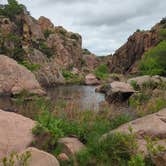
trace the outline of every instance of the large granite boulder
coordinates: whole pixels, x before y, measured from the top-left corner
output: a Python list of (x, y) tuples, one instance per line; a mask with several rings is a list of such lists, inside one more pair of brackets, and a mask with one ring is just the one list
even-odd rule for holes
[(106, 86), (107, 91), (106, 94), (106, 99), (110, 104), (115, 103), (119, 103), (127, 101), (129, 98), (135, 91), (131, 85), (127, 83), (123, 82), (113, 81), (115, 82), (113, 82), (108, 86)]
[[(138, 152), (143, 153), (141, 154), (147, 155), (148, 153), (146, 140), (145, 140), (147, 136), (153, 140), (156, 138), (158, 139), (156, 143), (157, 144), (162, 146), (166, 148), (166, 141), (165, 143), (166, 135), (166, 108), (158, 112), (132, 121), (120, 126), (116, 129), (111, 131), (110, 133), (121, 132), (119, 133), (131, 134), (129, 128), (133, 129), (132, 130), (132, 133), (136, 135), (136, 139), (138, 144)], [(103, 138), (107, 136), (109, 134), (107, 134), (103, 136)], [(163, 153), (162, 156), (165, 156), (165, 153)], [(157, 159), (156, 157), (156, 161), (157, 163)], [(166, 160), (165, 158), (165, 162), (166, 164)]]
[(0, 63), (1, 61), (0, 70), (0, 94), (17, 94), (24, 90), (28, 91), (30, 93), (41, 95), (42, 95), (45, 93), (42, 89), (40, 85), (36, 79), (32, 72), (31, 72), (26, 68), (24, 66), (20, 65), (14, 60), (6, 56), (2, 55), (0, 55)]
[(15, 113), (11, 113), (0, 110), (0, 159), (1, 159), (5, 156), (7, 156), (13, 152), (20, 152), (27, 148), (32, 142), (34, 139), (32, 133), (32, 129), (35, 125), (35, 122), (32, 120), (21, 115)]
[(159, 75), (154, 76), (144, 75), (145, 76), (140, 76), (129, 79), (127, 82), (130, 84), (133, 82), (134, 82), (140, 87), (142, 87), (144, 84), (150, 82), (148, 83), (152, 82), (150, 83), (155, 83), (156, 85), (162, 82), (165, 82), (166, 84), (166, 78), (165, 77), (157, 76)]

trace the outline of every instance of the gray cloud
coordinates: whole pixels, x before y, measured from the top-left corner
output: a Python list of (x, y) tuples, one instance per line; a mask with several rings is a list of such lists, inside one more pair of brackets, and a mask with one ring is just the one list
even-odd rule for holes
[[(72, 0), (19, 0), (19, 2), (25, 4), (30, 11), (33, 16), (37, 18), (42, 15), (50, 18), (55, 25), (62, 25), (67, 29), (71, 31), (77, 32), (81, 34), (83, 38), (83, 46), (89, 49), (98, 55), (102, 55), (109, 54), (113, 52), (122, 45), (133, 32), (137, 29), (149, 29), (163, 17), (166, 15), (165, 9), (166, 7), (166, 0), (141, 0), (137, 1), (131, 0)], [(0, 1), (6, 1), (2, 0)]]

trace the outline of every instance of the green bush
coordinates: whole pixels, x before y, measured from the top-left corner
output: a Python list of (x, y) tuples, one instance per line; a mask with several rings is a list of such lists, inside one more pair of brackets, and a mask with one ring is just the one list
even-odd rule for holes
[(3, 8), (1, 8), (0, 11), (0, 15), (3, 15), (10, 18), (11, 19), (12, 19), (17, 15), (23, 12), (24, 7), (22, 6), (24, 5), (17, 4), (19, 3), (15, 0), (8, 0), (8, 4), (3, 6), (5, 7)]
[(130, 159), (130, 158), (135, 152), (137, 146), (135, 140), (135, 136), (131, 134), (132, 135), (126, 135), (118, 133), (117, 133), (109, 135), (108, 137), (102, 140), (93, 142), (93, 144), (84, 150), (77, 154), (77, 161), (78, 165), (85, 166), (90, 165), (94, 165), (98, 166), (102, 165), (117, 166), (125, 165), (127, 166), (127, 164)]
[(44, 31), (44, 35), (46, 39), (50, 36), (50, 34), (54, 33), (50, 30), (48, 29)]
[(45, 54), (48, 58), (51, 58), (54, 54), (53, 49), (49, 48), (46, 43), (42, 42), (39, 42), (39, 50)]
[(94, 72), (97, 78), (102, 79), (107, 79), (109, 76), (109, 70), (107, 65), (105, 64), (100, 64), (102, 65), (98, 66)]
[(146, 164), (142, 155), (136, 155), (135, 157), (134, 155), (128, 163), (128, 166), (146, 166)]
[(40, 64), (32, 64), (27, 61), (26, 62), (25, 60), (20, 63), (20, 64), (24, 66), (29, 70), (33, 72), (34, 71), (38, 71), (36, 70), (40, 69)]
[(166, 74), (166, 41), (163, 41), (158, 44), (158, 45), (147, 52), (145, 53), (144, 57), (141, 61), (139, 65), (139, 67), (141, 74), (146, 75), (161, 75), (165, 76)]
[(133, 80), (132, 80), (130, 84), (131, 84), (131, 85), (134, 89), (135, 90), (140, 90), (140, 88), (138, 84), (137, 85), (137, 81)]
[(146, 102), (150, 99), (150, 96), (147, 95), (143, 93), (138, 93), (136, 94), (131, 97), (130, 97), (129, 101), (129, 105), (132, 107), (136, 107), (140, 106)]

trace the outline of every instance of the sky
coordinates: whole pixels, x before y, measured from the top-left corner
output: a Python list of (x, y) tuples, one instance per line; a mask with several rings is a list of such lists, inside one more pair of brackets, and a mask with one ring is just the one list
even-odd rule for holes
[[(41, 16), (46, 16), (53, 22), (56, 27), (60, 25), (67, 29), (67, 30), (79, 33), (83, 39), (83, 47), (88, 49), (92, 52), (98, 55), (107, 55), (115, 52), (120, 46), (126, 42), (128, 37), (134, 32), (138, 29), (145, 30), (149, 29), (158, 22), (164, 17), (166, 16), (166, 0), (17, 0), (21, 3), (25, 5), (30, 12), (33, 17), (38, 18)], [(0, 2), (5, 3), (6, 0), (0, 0)]]

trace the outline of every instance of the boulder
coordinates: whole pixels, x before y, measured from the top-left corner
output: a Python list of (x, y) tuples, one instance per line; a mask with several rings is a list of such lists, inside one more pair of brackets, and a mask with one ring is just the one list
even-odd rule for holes
[(166, 78), (161, 76), (155, 75), (157, 76), (152, 76), (146, 75), (144, 76), (140, 76), (132, 78), (127, 81), (130, 85), (133, 81), (136, 82), (139, 87), (142, 87), (144, 83), (148, 82), (152, 82), (157, 84), (162, 82), (166, 82)]
[(35, 125), (35, 122), (32, 120), (21, 115), (15, 113), (7, 112), (0, 110), (0, 158), (3, 158), (4, 156), (8, 156), (10, 153), (14, 151), (19, 153), (20, 152), (27, 148), (32, 142), (34, 139), (33, 135), (32, 134), (32, 129)]
[(26, 68), (24, 66), (20, 65), (14, 60), (6, 56), (2, 55), (0, 55), (0, 63), (1, 61), (0, 70), (0, 94), (17, 94), (24, 90), (28, 91), (30, 93), (41, 95), (45, 94), (40, 85), (36, 79), (32, 72), (31, 72)]
[[(135, 135), (136, 133), (136, 138), (138, 145), (138, 152), (140, 152), (144, 154), (145, 155), (149, 154), (148, 153), (146, 145), (145, 137), (147, 136), (151, 138), (152, 139), (158, 138), (157, 144), (164, 146), (166, 149), (166, 141), (165, 143), (166, 135), (166, 108), (158, 112), (132, 121), (120, 126), (116, 129), (111, 131), (110, 133), (120, 132), (123, 133), (130, 134), (129, 128), (132, 128), (132, 131)], [(107, 134), (103, 136), (103, 138), (107, 136), (109, 134)], [(166, 160), (165, 161), (166, 163)]]
[[(21, 153), (20, 152), (20, 156), (21, 154), (25, 154), (26, 152), (30, 152), (30, 157), (27, 161), (28, 166), (60, 166), (60, 165), (57, 159), (52, 155), (48, 153), (37, 149), (32, 147), (31, 147), (29, 148), (28, 148)], [(16, 162), (16, 166), (20, 166), (19, 163)]]
[(114, 83), (113, 81), (110, 85), (110, 89), (108, 85), (106, 95), (106, 99), (110, 104), (113, 103), (119, 103), (127, 101), (128, 99), (135, 91), (131, 85), (127, 83), (123, 82), (114, 81)]
[(80, 151), (84, 148), (85, 148), (84, 144), (80, 142), (77, 138), (71, 137), (67, 137), (59, 139), (58, 143), (61, 148), (61, 152), (66, 154), (68, 156), (72, 156), (79, 152)]
[(94, 74), (90, 73), (91, 74), (86, 75), (85, 80), (85, 84), (88, 85), (96, 85), (100, 84), (100, 82), (96, 77)]

